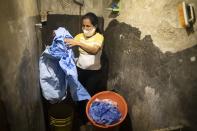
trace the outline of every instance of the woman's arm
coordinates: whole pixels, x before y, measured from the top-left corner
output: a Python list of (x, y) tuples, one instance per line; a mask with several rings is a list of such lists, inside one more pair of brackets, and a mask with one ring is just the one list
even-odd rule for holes
[(98, 53), (98, 51), (102, 48), (100, 46), (96, 45), (88, 45), (85, 43), (79, 42), (72, 39), (64, 39), (64, 42), (69, 44), (71, 47), (74, 46), (78, 46), (87, 52), (94, 55)]

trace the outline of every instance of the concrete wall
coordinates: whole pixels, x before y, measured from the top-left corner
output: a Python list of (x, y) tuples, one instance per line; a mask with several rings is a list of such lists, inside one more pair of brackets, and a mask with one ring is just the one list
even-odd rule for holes
[(107, 0), (84, 0), (84, 5), (83, 5), (80, 10), (80, 6), (73, 1), (75, 0), (42, 0), (41, 3), (41, 14), (46, 14), (47, 11), (50, 11), (51, 14), (63, 14), (76, 15), (80, 15), (80, 11), (82, 15), (88, 12), (93, 12), (97, 15), (99, 16), (103, 16), (103, 12), (104, 12), (106, 7), (111, 4), (111, 1)]
[[(108, 79), (108, 88), (111, 89), (115, 88), (117, 91), (125, 97), (128, 103), (130, 116), (132, 120), (133, 131), (146, 131), (176, 126), (180, 125), (187, 126), (193, 131), (197, 130), (197, 115), (196, 111), (197, 107), (196, 99), (197, 93), (197, 63), (196, 59), (197, 55), (197, 23), (194, 24), (193, 31), (188, 31), (178, 26), (178, 19), (177, 4), (182, 0), (163, 0), (159, 1), (153, 0), (130, 0), (126, 1), (120, 1), (121, 10), (118, 16), (111, 18), (110, 12), (104, 11), (105, 25), (106, 29), (105, 34), (105, 51), (109, 60)], [(197, 1), (193, 0), (186, 1), (193, 4), (196, 12), (197, 12)]]
[[(142, 40), (145, 35), (151, 35), (155, 45), (164, 53), (168, 51), (173, 52), (175, 52), (180, 51), (193, 46), (197, 44), (197, 24), (196, 22), (193, 28), (193, 29), (194, 30), (189, 32), (182, 28), (180, 28), (178, 18), (178, 4), (182, 2), (182, 0), (160, 0), (159, 2), (156, 0), (132, 0), (122, 1), (120, 0), (119, 4), (121, 9), (119, 15), (115, 18), (121, 22), (124, 22), (140, 29), (142, 34), (141, 37)], [(108, 11), (104, 11), (105, 23), (106, 28), (108, 24), (113, 18), (109, 18), (110, 14)], [(195, 0), (186, 0), (187, 3), (191, 3), (194, 7), (196, 11), (197, 5), (197, 1)]]
[[(90, 11), (93, 12), (99, 16), (103, 16), (105, 19), (105, 29), (110, 21), (115, 18), (118, 20), (139, 28), (142, 32), (141, 39), (146, 35), (151, 35), (155, 45), (164, 53), (168, 51), (172, 52), (176, 52), (191, 47), (195, 45), (197, 40), (196, 36), (197, 24), (194, 25), (193, 31), (189, 31), (189, 32), (184, 29), (180, 27), (178, 19), (178, 11), (177, 7), (183, 0), (162, 0), (159, 2), (156, 0), (133, 0), (123, 1), (125, 0), (120, 1), (118, 5), (119, 5), (121, 10), (119, 14), (115, 17), (111, 13), (111, 11), (105, 10), (112, 4), (112, 0), (87, 0), (89, 1), (84, 0), (84, 6), (82, 6), (81, 11), (79, 6), (72, 0), (41, 0), (41, 15), (49, 11), (53, 14), (64, 14), (75, 15), (84, 14)], [(188, 0), (185, 2), (192, 3), (195, 9), (197, 4), (196, 0)]]
[(107, 57), (109, 61), (108, 76), (108, 89), (114, 89), (125, 97), (127, 101), (129, 109), (129, 113), (132, 121), (133, 131), (146, 131), (163, 128), (172, 127), (180, 125), (192, 127), (194, 131), (197, 129), (197, 112), (196, 114), (197, 104), (196, 100), (197, 92), (197, 83), (196, 85), (197, 77), (197, 63), (196, 58), (197, 50), (197, 46), (187, 49), (177, 53), (162, 53), (159, 48), (154, 45), (153, 42), (152, 37), (147, 35), (141, 40), (141, 31), (137, 28), (124, 23), (120, 23), (117, 21), (112, 21), (105, 31), (105, 52), (107, 53)]
[[(197, 128), (197, 116), (196, 112), (197, 106), (196, 100), (197, 92), (197, 87), (196, 83), (197, 79), (197, 63), (196, 59), (197, 49), (197, 23), (193, 24), (193, 29), (187, 30), (180, 28), (178, 18), (178, 12), (177, 7), (181, 0), (126, 0), (120, 0), (119, 4), (121, 9), (120, 14), (114, 14), (105, 9), (110, 6), (112, 0), (85, 0), (85, 5), (82, 7), (81, 14), (91, 11), (95, 13), (99, 16), (103, 16), (105, 21), (105, 26), (106, 30), (104, 34), (105, 38), (105, 45), (104, 50), (106, 53), (108, 61), (108, 86), (109, 90), (114, 88), (127, 99), (129, 109), (129, 114), (131, 118), (134, 131), (146, 131), (180, 125), (186, 126), (195, 131)], [(72, 14), (79, 15), (80, 13), (79, 7), (70, 0), (63, 0), (71, 4), (59, 4), (64, 1), (55, 1), (43, 0), (41, 7), (42, 7), (41, 11), (51, 11), (54, 13)], [(197, 13), (197, 0), (187, 0), (186, 2), (192, 3)]]
[(0, 67), (0, 106), (0, 118), (2, 123), (0, 125), (0, 130), (3, 131), (11, 130), (12, 131), (44, 131), (44, 127), (43, 114), (41, 102), (39, 85), (38, 74), (38, 60), (40, 52), (41, 46), (40, 39), (40, 31), (33, 25), (39, 21), (37, 3), (35, 0), (7, 0), (0, 4), (0, 27), (1, 31), (0, 36), (0, 60), (1, 58)]

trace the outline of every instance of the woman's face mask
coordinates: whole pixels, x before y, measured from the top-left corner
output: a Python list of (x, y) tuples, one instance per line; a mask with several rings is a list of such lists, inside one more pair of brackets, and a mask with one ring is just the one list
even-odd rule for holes
[(96, 28), (94, 26), (93, 28), (89, 30), (85, 29), (82, 29), (84, 34), (86, 37), (90, 37), (94, 35), (96, 30)]

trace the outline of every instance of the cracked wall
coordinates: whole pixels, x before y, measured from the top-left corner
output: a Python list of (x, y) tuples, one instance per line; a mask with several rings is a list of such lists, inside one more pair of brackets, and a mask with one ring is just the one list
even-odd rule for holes
[(176, 53), (164, 53), (156, 46), (153, 43), (152, 37), (148, 35), (141, 39), (141, 33), (140, 29), (124, 23), (120, 23), (117, 20), (111, 21), (105, 32), (105, 50), (109, 62), (108, 77), (108, 88), (116, 90), (125, 97), (128, 103), (129, 113), (132, 120), (133, 131), (146, 131), (163, 128), (180, 125), (183, 125), (191, 128), (191, 130), (196, 130), (197, 119), (197, 112), (196, 114), (197, 104), (196, 100), (197, 92), (197, 83), (196, 85), (197, 77), (196, 73), (197, 71), (197, 63), (196, 58), (197, 50), (197, 46), (192, 47)]
[[(180, 27), (178, 19), (178, 5), (183, 1), (181, 0), (160, 0), (159, 2), (156, 0), (130, 0), (126, 1), (121, 1), (119, 2), (120, 8), (121, 9), (119, 15), (115, 18), (121, 22), (124, 22), (140, 29), (141, 31), (141, 38), (142, 38), (146, 35), (151, 35), (154, 45), (156, 46), (164, 53), (169, 51), (174, 53), (191, 47), (197, 44), (197, 23), (194, 24), (192, 29), (190, 31), (186, 31), (185, 29)], [(110, 18), (110, 12), (108, 11), (104, 11), (105, 25), (106, 28), (108, 24), (114, 18)], [(194, 8), (194, 9), (196, 13), (197, 7), (197, 1), (195, 0), (186, 0), (186, 2), (192, 4)]]
[(45, 130), (44, 126), (43, 114), (40, 94), (38, 74), (38, 60), (40, 53), (41, 48), (40, 37), (41, 32), (35, 27), (35, 23), (39, 22), (37, 3), (33, 0), (28, 1), (24, 0), (9, 0), (4, 2), (0, 6), (0, 15), (1, 13), (0, 22), (1, 33), (0, 38), (0, 60), (1, 58), (0, 67), (0, 106), (0, 122), (4, 123), (0, 125), (0, 130), (5, 131), (43, 131)]

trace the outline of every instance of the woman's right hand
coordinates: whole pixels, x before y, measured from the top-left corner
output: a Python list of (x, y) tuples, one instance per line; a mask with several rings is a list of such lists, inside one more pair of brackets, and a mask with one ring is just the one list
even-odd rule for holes
[(67, 42), (70, 47), (76, 46), (79, 46), (80, 44), (80, 42), (78, 42), (72, 39), (65, 38), (64, 41), (66, 44)]

